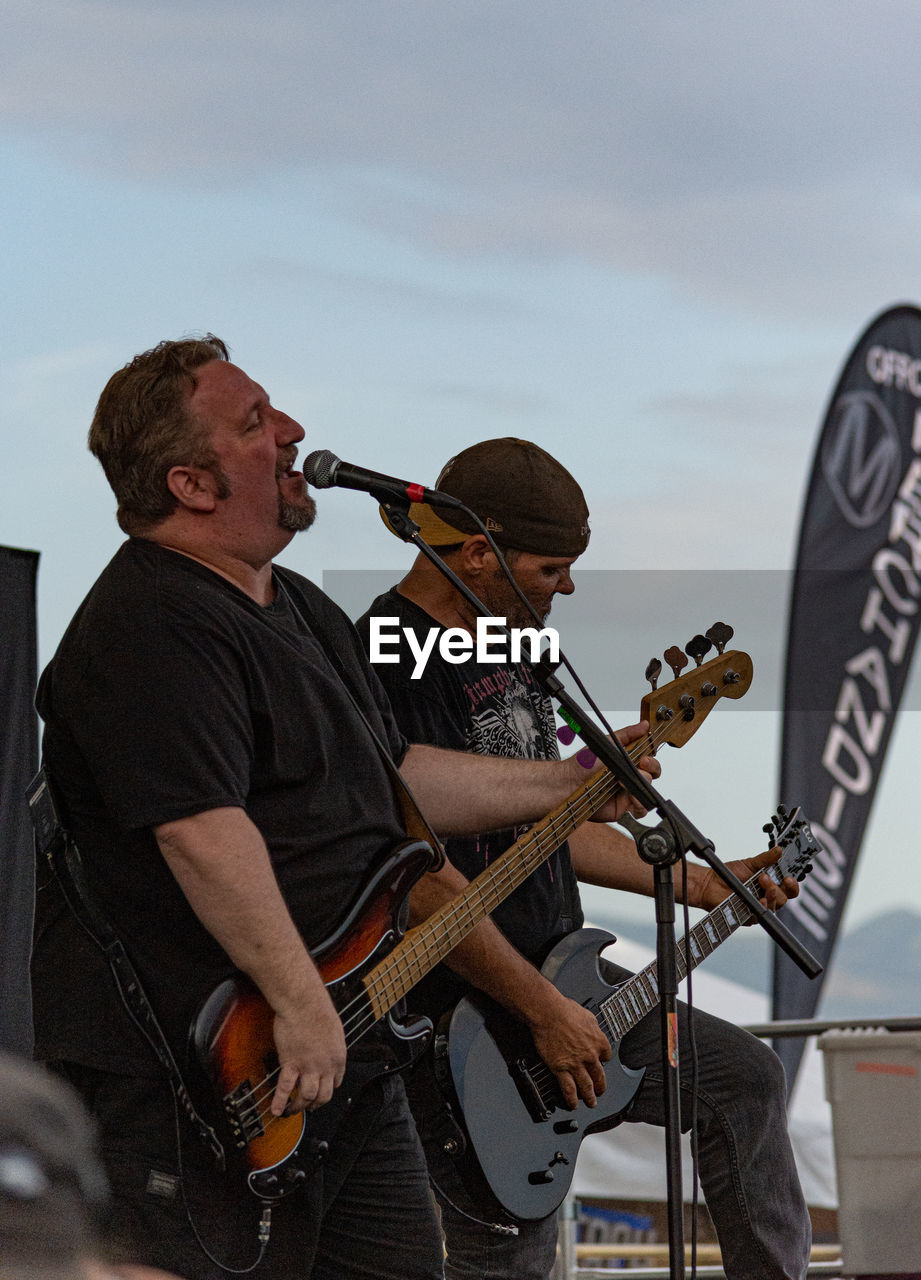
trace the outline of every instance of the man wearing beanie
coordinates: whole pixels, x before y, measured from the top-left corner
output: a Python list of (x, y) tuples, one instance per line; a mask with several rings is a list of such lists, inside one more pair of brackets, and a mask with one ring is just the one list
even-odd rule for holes
[[(697, 1098), (701, 1179), (729, 1280), (779, 1280), (806, 1275), (811, 1232), (787, 1134), (783, 1071), (775, 1054), (754, 1037), (719, 1019), (696, 1011), (694, 1021), (699, 1067)], [(559, 462), (530, 441), (507, 438), (477, 443), (450, 460), (433, 486), (459, 499), (479, 516), (501, 549), (518, 585), (543, 620), (555, 595), (574, 592), (570, 570), (589, 543), (588, 509), (580, 486)], [(435, 644), (423, 669), (407, 643), (374, 665), (408, 740), (469, 752), (539, 759), (557, 756), (553, 706), (539, 688), (526, 661), (446, 661)], [(441, 1101), (429, 1051), (408, 1082), (445, 1234), (447, 1280), (481, 1276), (494, 1280), (546, 1280), (554, 1264), (557, 1234), (556, 1216), (516, 1223), (490, 1194)], [(651, 895), (653, 875), (625, 834), (603, 824), (585, 824), (494, 911), (493, 921), (536, 968), (561, 937), (583, 926), (577, 881)], [(462, 511), (413, 504), (410, 515), (460, 579), (510, 628), (536, 625), (504, 576), (486, 538)], [(357, 625), (373, 657), (373, 619), (386, 618), (415, 633), (418, 649), (435, 628), (476, 633), (476, 613), (459, 591), (421, 553), (401, 583), (376, 599)], [(624, 1038), (619, 1051), (624, 1066), (648, 1069), (625, 1119), (663, 1125), (658, 1011), (651, 1012)], [(592, 1105), (603, 1088), (603, 1050), (571, 1071), (570, 1028), (529, 1028), (543, 1059), (553, 1068), (565, 1098)], [(523, 827), (446, 841), (450, 864), (468, 880), (479, 874), (515, 842)], [(437, 1022), (470, 989), (448, 959), (411, 992), (410, 1007)], [(690, 904), (712, 910), (727, 892), (703, 864), (687, 865)], [(691, 1115), (686, 1009), (680, 1006), (683, 1117)], [(798, 891), (789, 879), (780, 888), (762, 874), (766, 902), (776, 908)], [(771, 853), (730, 864), (743, 881), (778, 857)], [(628, 971), (602, 960), (604, 978), (612, 984), (628, 977)]]

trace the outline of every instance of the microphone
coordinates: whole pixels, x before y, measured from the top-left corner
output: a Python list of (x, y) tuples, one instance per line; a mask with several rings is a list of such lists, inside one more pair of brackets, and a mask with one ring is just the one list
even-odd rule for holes
[(328, 450), (316, 450), (305, 458), (302, 472), (309, 484), (315, 488), (343, 487), (369, 493), (381, 501), (383, 496), (395, 497), (417, 503), (430, 503), (453, 508), (463, 508), (463, 504), (457, 499), (442, 492), (363, 468), (343, 461)]

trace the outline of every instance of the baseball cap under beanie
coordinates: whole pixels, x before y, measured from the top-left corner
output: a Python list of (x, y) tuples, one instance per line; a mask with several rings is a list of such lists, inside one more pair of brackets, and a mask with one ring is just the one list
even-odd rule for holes
[[(556, 557), (578, 556), (586, 549), (590, 536), (588, 508), (580, 486), (566, 469), (541, 447), (521, 439), (507, 437), (484, 441), (467, 448), (448, 461), (433, 487), (460, 500), (478, 516), (499, 545), (535, 554)], [(409, 515), (419, 525), (422, 538), (434, 547), (456, 544), (481, 531), (471, 518), (459, 510), (413, 503)], [(388, 524), (385, 510), (381, 514)]]

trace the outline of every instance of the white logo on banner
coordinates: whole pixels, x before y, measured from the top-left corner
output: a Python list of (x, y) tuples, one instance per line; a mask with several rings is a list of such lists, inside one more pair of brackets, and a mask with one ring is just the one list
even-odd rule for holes
[(857, 391), (845, 394), (835, 404), (829, 430), (822, 447), (821, 462), (823, 472), (843, 517), (855, 528), (866, 528), (876, 523), (888, 510), (901, 476), (901, 454), (898, 429), (882, 401), (870, 392)]

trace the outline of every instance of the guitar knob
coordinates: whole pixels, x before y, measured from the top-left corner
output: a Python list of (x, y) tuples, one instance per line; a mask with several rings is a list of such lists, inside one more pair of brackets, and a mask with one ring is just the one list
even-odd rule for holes
[(533, 1171), (528, 1174), (528, 1180), (531, 1185), (542, 1185), (554, 1182), (554, 1174), (548, 1169), (541, 1169)]
[(716, 647), (720, 655), (722, 654), (725, 646), (735, 633), (732, 627), (722, 622), (715, 622), (705, 633), (706, 637), (711, 640)]
[(697, 634), (685, 645), (685, 651), (695, 662), (698, 667), (701, 665), (703, 658), (709, 650), (713, 647), (713, 643), (710, 639), (703, 635)]
[(663, 655), (666, 661), (672, 670), (676, 681), (680, 676), (681, 672), (688, 663), (688, 659), (685, 653), (676, 645), (669, 647)]

